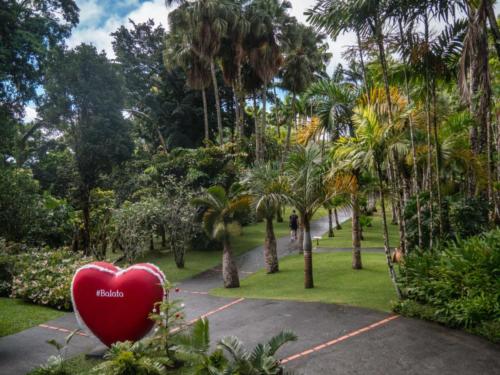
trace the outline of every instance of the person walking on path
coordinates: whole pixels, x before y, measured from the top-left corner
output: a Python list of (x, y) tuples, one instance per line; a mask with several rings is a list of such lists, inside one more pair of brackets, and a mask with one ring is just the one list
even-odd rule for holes
[(289, 218), (289, 225), (291, 232), (291, 242), (293, 242), (297, 239), (298, 221), (298, 217), (295, 210), (293, 210), (292, 213)]

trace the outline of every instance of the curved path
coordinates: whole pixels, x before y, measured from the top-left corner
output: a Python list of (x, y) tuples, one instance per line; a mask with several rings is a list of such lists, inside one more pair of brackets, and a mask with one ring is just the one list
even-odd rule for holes
[[(215, 268), (179, 284), (180, 292), (172, 296), (184, 300), (187, 320), (193, 320), (201, 316), (209, 317), (212, 342), (224, 336), (236, 335), (250, 347), (285, 329), (291, 329), (299, 336), (299, 340), (286, 346), (278, 353), (287, 367), (305, 375), (337, 374), (500, 374), (500, 346), (492, 344), (483, 339), (455, 330), (448, 329), (436, 324), (366, 309), (331, 304), (251, 299), (227, 299), (208, 295), (210, 289), (221, 285), (220, 268)], [(44, 342), (52, 338), (62, 341), (67, 333), (76, 327), (75, 316), (68, 314), (63, 317), (34, 328), (0, 339), (0, 374), (11, 375), (22, 374), (45, 361), (55, 351)], [(263, 267), (262, 245), (237, 258), (242, 279)], [(96, 339), (86, 336), (75, 336), (68, 351), (70, 355), (90, 351), (97, 346)], [(278, 242), (278, 252), (281, 257), (297, 251), (287, 238), (280, 238)], [(313, 235), (319, 235), (327, 231), (327, 218), (314, 222), (312, 226)]]

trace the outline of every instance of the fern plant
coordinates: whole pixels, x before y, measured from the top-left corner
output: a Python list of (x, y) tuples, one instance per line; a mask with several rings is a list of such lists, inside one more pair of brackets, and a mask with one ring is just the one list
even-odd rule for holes
[(274, 336), (266, 343), (257, 345), (251, 352), (247, 351), (240, 340), (235, 336), (226, 337), (219, 341), (218, 347), (228, 353), (230, 357), (229, 363), (224, 373), (225, 374), (256, 375), (278, 375), (291, 374), (290, 372), (286, 372), (281, 365), (279, 360), (275, 356), (276, 352), (286, 343), (297, 340), (297, 336), (293, 332), (285, 330)]

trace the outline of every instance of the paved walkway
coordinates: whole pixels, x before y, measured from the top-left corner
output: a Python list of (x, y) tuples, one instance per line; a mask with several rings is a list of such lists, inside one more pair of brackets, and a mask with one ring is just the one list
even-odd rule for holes
[[(430, 323), (366, 309), (329, 304), (249, 299), (228, 299), (207, 295), (210, 289), (221, 285), (220, 269), (213, 269), (179, 284), (181, 290), (176, 297), (183, 299), (186, 305), (187, 319), (194, 319), (200, 316), (208, 316), (211, 328), (211, 337), (214, 342), (223, 336), (236, 335), (250, 347), (283, 329), (291, 329), (299, 336), (299, 340), (284, 347), (279, 353), (286, 367), (305, 375), (336, 374), (500, 374), (500, 347), (478, 337)], [(45, 341), (52, 338), (63, 340), (67, 332), (76, 327), (75, 316), (68, 314), (63, 317), (34, 328), (0, 339), (0, 374), (13, 375), (23, 374), (46, 360), (54, 351)], [(263, 267), (261, 246), (241, 256), (238, 260), (242, 278)], [(90, 351), (99, 343), (93, 338), (81, 335), (74, 338), (69, 349), (69, 355)], [(278, 239), (279, 256), (284, 256), (296, 251), (287, 238)], [(319, 235), (327, 231), (327, 220), (323, 219), (313, 223), (313, 235)], [(321, 248), (317, 251), (331, 251)]]

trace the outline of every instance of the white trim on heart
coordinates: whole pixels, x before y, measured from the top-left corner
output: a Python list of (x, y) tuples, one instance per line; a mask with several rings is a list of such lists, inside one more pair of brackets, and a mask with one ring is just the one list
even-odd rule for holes
[(166, 278), (163, 272), (155, 265), (151, 263), (143, 263), (155, 268), (155, 270), (141, 265), (133, 265), (127, 268), (123, 269), (117, 266), (115, 266), (119, 271), (113, 271), (101, 266), (91, 263), (78, 268), (74, 275), (71, 284), (71, 289), (70, 289), (73, 308), (77, 322), (81, 329), (84, 330), (93, 335), (92, 331), (88, 328), (81, 317), (77, 307), (74, 299), (73, 288), (76, 277), (80, 271), (87, 269), (94, 269), (98, 271), (103, 272), (110, 274), (114, 276), (120, 276), (131, 270), (143, 270), (155, 276), (160, 282), (163, 292), (163, 301), (165, 301), (166, 293), (164, 286)]

